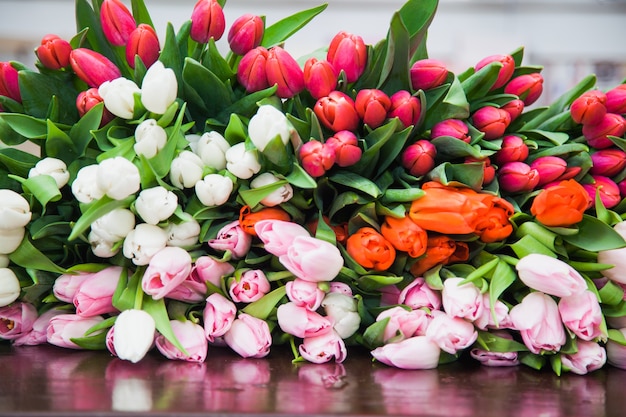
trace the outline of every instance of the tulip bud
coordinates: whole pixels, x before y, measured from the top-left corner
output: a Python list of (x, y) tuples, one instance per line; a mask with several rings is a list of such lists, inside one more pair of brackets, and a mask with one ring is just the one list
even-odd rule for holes
[(28, 201), (19, 194), (14, 191), (7, 189), (0, 189), (0, 230), (6, 230), (24, 227), (30, 222), (32, 215)]
[(142, 82), (141, 89), (141, 101), (144, 107), (149, 111), (160, 115), (165, 113), (168, 108), (176, 100), (178, 91), (178, 85), (175, 73), (171, 68), (166, 68), (161, 61), (156, 61), (147, 71)]
[(484, 133), (484, 140), (492, 140), (503, 136), (504, 133), (510, 123), (510, 116), (507, 111), (491, 106), (485, 106), (478, 109), (472, 116), (472, 121), (475, 128)]
[(584, 93), (573, 101), (570, 107), (570, 113), (573, 121), (579, 124), (592, 125), (599, 123), (607, 112), (605, 105), (607, 99), (604, 92), (597, 90), (592, 90)]
[(254, 116), (250, 120), (248, 127), (248, 134), (252, 142), (259, 151), (263, 152), (270, 141), (279, 136), (284, 146), (289, 142), (293, 128), (284, 113), (271, 105), (261, 105)]
[(358, 141), (356, 135), (349, 131), (339, 131), (326, 140), (325, 144), (333, 150), (335, 154), (335, 163), (341, 167), (347, 167), (355, 164), (361, 159), (362, 151), (358, 145)]
[(495, 177), (496, 172), (495, 167), (491, 165), (491, 162), (489, 158), (482, 158), (466, 157), (463, 163), (473, 163), (480, 162), (483, 167), (483, 185), (491, 183)]
[(333, 324), (333, 328), (342, 339), (346, 339), (352, 335), (358, 330), (361, 321), (357, 309), (357, 301), (354, 297), (336, 292), (326, 294), (321, 304), (329, 318)]
[[(76, 106), (80, 117), (84, 116), (91, 109), (98, 104), (103, 103), (104, 100), (102, 98), (99, 94), (97, 88), (93, 87), (79, 93), (76, 100)], [(106, 107), (103, 109), (103, 113), (101, 121), (101, 125), (105, 125), (111, 121), (115, 117)]]
[(226, 167), (226, 153), (231, 146), (219, 132), (215, 131), (208, 132), (205, 132), (200, 138), (197, 143), (196, 154), (201, 158), (201, 162), (205, 165), (219, 171)]
[(4, 96), (21, 103), (21, 95), (19, 87), (18, 78), (18, 71), (8, 62), (0, 62), (0, 96)]
[(508, 135), (503, 137), (502, 145), (500, 150), (496, 152), (495, 157), (496, 163), (499, 165), (503, 165), (509, 162), (523, 162), (528, 157), (529, 151), (528, 146), (526, 145), (521, 137), (513, 135)]
[(322, 97), (328, 96), (336, 88), (338, 75), (333, 66), (327, 61), (320, 61), (315, 58), (309, 58), (305, 63), (303, 72), (305, 88), (306, 88), (314, 99), (319, 99)]
[(154, 340), (156, 328), (155, 322), (151, 315), (144, 311), (131, 309), (124, 311), (117, 316), (114, 326), (114, 344), (115, 354), (121, 359), (130, 361), (136, 363), (141, 360), (152, 347)]
[(518, 96), (523, 101), (525, 106), (528, 106), (532, 104), (539, 98), (543, 91), (543, 76), (538, 73), (533, 73), (529, 74), (525, 74), (514, 78), (507, 83), (504, 89), (505, 94), (512, 94)]
[(134, 114), (135, 97), (133, 96), (137, 93), (141, 93), (139, 87), (131, 80), (124, 78), (117, 78), (111, 81), (106, 81), (102, 83), (98, 89), (98, 95), (101, 96), (104, 102), (106, 109), (116, 116), (128, 120), (132, 119)]
[(82, 48), (76, 48), (70, 54), (70, 64), (76, 75), (90, 87), (100, 87), (104, 82), (114, 80), (121, 77), (121, 72), (110, 60), (103, 55), (90, 49)]
[(416, 125), (420, 119), (421, 113), (421, 102), (409, 92), (405, 90), (401, 90), (391, 95), (391, 106), (388, 114), (388, 118), (393, 118), (397, 117), (401, 122), (405, 128)]
[(411, 175), (418, 177), (424, 175), (434, 168), (437, 151), (433, 144), (426, 140), (419, 140), (406, 148), (402, 155), (402, 164), (404, 168), (408, 170)]
[(545, 156), (536, 159), (530, 164), (530, 168), (536, 170), (539, 176), (539, 181), (538, 186), (542, 186), (560, 178), (567, 168), (567, 162), (560, 157), (552, 156)]
[(469, 134), (469, 129), (467, 125), (461, 120), (457, 119), (447, 119), (437, 123), (432, 127), (430, 135), (431, 139), (442, 136), (450, 136), (461, 140), (467, 143), (471, 142), (471, 137)]
[(361, 76), (365, 69), (368, 55), (367, 48), (363, 40), (360, 36), (341, 31), (332, 38), (327, 54), (327, 59), (338, 73), (343, 70), (346, 75), (346, 79), (348, 83), (354, 82)]
[(441, 85), (445, 82), (448, 74), (448, 71), (444, 63), (435, 59), (423, 59), (415, 62), (410, 69), (411, 87), (412, 85), (413, 90), (427, 90), (432, 89)]
[(6, 306), (12, 303), (17, 300), (20, 294), (21, 290), (19, 281), (17, 277), (13, 271), (8, 268), (4, 267), (0, 269), (0, 307)]
[(49, 175), (54, 179), (56, 184), (59, 189), (68, 183), (70, 175), (66, 165), (62, 160), (50, 157), (46, 157), (38, 162), (29, 172), (28, 178), (40, 175)]
[(35, 52), (40, 62), (47, 68), (57, 70), (64, 68), (70, 65), (69, 59), (72, 48), (68, 42), (56, 35), (46, 35), (42, 40), (40, 46), (38, 46)]
[(131, 68), (135, 68), (135, 57), (138, 56), (147, 68), (151, 67), (158, 59), (160, 52), (160, 45), (158, 37), (154, 28), (146, 24), (140, 24), (137, 28), (132, 31), (128, 40), (126, 47), (126, 61)]
[(270, 86), (277, 85), (277, 96), (281, 98), (290, 98), (302, 91), (304, 88), (304, 79), (303, 72), (294, 58), (289, 53), (279, 46), (274, 46), (268, 52), (266, 67), (266, 72), (267, 80)]
[(135, 219), (135, 215), (130, 210), (122, 208), (117, 208), (98, 218), (91, 225), (91, 231), (95, 233), (104, 239), (114, 243), (122, 240), (134, 229), (136, 224)]
[(206, 44), (211, 37), (216, 41), (221, 38), (225, 30), (225, 18), (223, 10), (219, 3), (215, 0), (199, 0), (195, 5), (191, 17), (191, 28), (190, 35), (193, 40), (199, 43)]
[(14, 228), (0, 228), (0, 255), (8, 255), (14, 252), (20, 245), (24, 238), (26, 231), (25, 227), (16, 227)]
[(531, 191), (538, 185), (540, 178), (538, 172), (525, 163), (521, 162), (510, 162), (503, 165), (498, 172), (498, 178), (501, 189), (509, 193), (527, 192)]
[(165, 231), (158, 226), (145, 223), (141, 223), (136, 226), (126, 237), (123, 244), (123, 253), (126, 258), (131, 259), (135, 265), (148, 265), (157, 252), (166, 247), (167, 241), (167, 236)]
[(103, 0), (100, 10), (100, 20), (103, 32), (110, 44), (117, 46), (124, 46), (128, 40), (131, 33), (137, 26), (134, 18), (132, 14), (120, 0)]
[(178, 206), (178, 197), (172, 192), (161, 186), (144, 189), (140, 192), (138, 197), (135, 202), (135, 208), (138, 214), (146, 223), (155, 225), (164, 220), (168, 219), (176, 210)]
[[(293, 187), (288, 183), (275, 190), (260, 201), (261, 204), (267, 207), (272, 207), (288, 201), (293, 197)], [(275, 183), (281, 180), (270, 172), (265, 172), (254, 178), (250, 183), (250, 188), (252, 189), (267, 186)]]
[(234, 187), (233, 181), (228, 176), (224, 176), (217, 174), (209, 174), (195, 184), (195, 191), (198, 198), (202, 204), (208, 207), (221, 206), (227, 202)]
[(193, 216), (187, 213), (183, 213), (180, 217), (181, 219), (179, 223), (169, 222), (165, 229), (168, 237), (167, 246), (174, 246), (182, 248), (190, 247), (198, 243), (199, 235), (201, 231), (200, 225), (193, 217)]
[(620, 114), (626, 114), (626, 84), (622, 84), (606, 92), (606, 97), (607, 99), (605, 104), (606, 106), (607, 112), (611, 113)]
[(95, 200), (97, 200), (103, 197), (105, 193), (98, 185), (97, 181), (98, 169), (98, 165), (88, 165), (79, 170), (76, 177), (71, 186), (73, 195), (79, 202), (87, 204)]
[(525, 106), (523, 101), (518, 99), (514, 99), (501, 106), (500, 108), (508, 112), (511, 118), (512, 123), (517, 117), (521, 115), (523, 111)]
[(269, 82), (267, 78), (267, 74), (266, 63), (268, 58), (269, 52), (266, 48), (259, 46), (247, 52), (240, 61), (237, 70), (237, 81), (249, 92), (254, 92), (269, 88)]
[(154, 157), (159, 151), (165, 147), (167, 140), (167, 133), (162, 127), (158, 125), (155, 119), (147, 119), (140, 123), (135, 130), (135, 140), (134, 149), (137, 155), (142, 155), (149, 159)]
[(618, 186), (614, 181), (607, 177), (594, 175), (592, 176), (594, 183), (583, 184), (583, 186), (589, 195), (591, 201), (595, 201), (596, 193), (598, 193), (603, 205), (607, 208), (612, 208), (621, 202), (621, 194)]
[(619, 149), (607, 149), (599, 150), (590, 155), (593, 164), (589, 172), (593, 175), (599, 175), (607, 177), (612, 177), (620, 173), (626, 166), (626, 152)]
[(478, 62), (475, 66), (475, 71), (477, 71), (489, 64), (493, 62), (499, 62), (502, 64), (502, 68), (499, 71), (498, 76), (496, 81), (490, 90), (494, 90), (499, 88), (505, 85), (511, 78), (514, 72), (515, 68), (515, 63), (513, 57), (510, 55), (493, 55), (484, 58)]
[(383, 91), (376, 89), (363, 89), (358, 92), (355, 101), (355, 107), (358, 114), (364, 123), (372, 128), (376, 128), (383, 124), (391, 107), (391, 99)]
[(337, 91), (333, 91), (328, 96), (320, 98), (316, 103), (313, 109), (317, 117), (324, 126), (335, 132), (343, 130), (348, 130), (353, 131), (357, 129), (360, 119), (355, 107), (354, 101), (347, 94)]
[(140, 174), (138, 168), (130, 161), (123, 157), (119, 156), (106, 159), (99, 163), (97, 171), (97, 183), (99, 188), (104, 191), (107, 196), (116, 200), (122, 200), (135, 193), (140, 189)]
[(227, 39), (231, 50), (238, 55), (243, 55), (249, 51), (259, 46), (264, 34), (264, 22), (260, 16), (249, 14), (244, 14), (234, 21), (228, 33)]
[(256, 151), (252, 150), (247, 150), (244, 142), (240, 142), (227, 150), (225, 154), (226, 162), (226, 169), (238, 178), (243, 179), (248, 179), (260, 171), (261, 165), (258, 160)]
[(607, 136), (614, 136), (619, 137), (623, 136), (626, 131), (626, 119), (618, 114), (607, 113), (599, 123), (595, 125), (583, 125), (582, 132), (589, 145), (597, 149), (604, 149), (613, 146), (613, 142)]
[(302, 145), (299, 150), (299, 157), (306, 172), (313, 177), (321, 177), (335, 164), (335, 154), (333, 149), (325, 144), (315, 140), (311, 140)]

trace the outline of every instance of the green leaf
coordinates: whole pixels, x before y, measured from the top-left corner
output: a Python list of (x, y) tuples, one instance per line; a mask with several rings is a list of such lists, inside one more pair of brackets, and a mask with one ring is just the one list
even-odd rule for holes
[(303, 27), (316, 16), (326, 9), (327, 3), (313, 8), (301, 11), (283, 19), (269, 26), (265, 30), (261, 45), (262, 46), (268, 48), (283, 42)]
[(472, 100), (483, 97), (487, 95), (497, 80), (500, 70), (503, 66), (502, 62), (494, 61), (480, 69), (466, 79), (461, 84), (463, 89), (468, 100)]
[[(198, 62), (190, 58), (186, 58), (183, 69), (183, 84), (185, 94), (189, 101), (190, 109), (192, 104), (198, 107), (204, 118), (208, 115), (216, 115), (233, 103), (233, 95), (232, 90), (225, 85), (215, 74), (203, 66)], [(197, 120), (199, 125), (204, 124)]]
[(157, 330), (170, 342), (185, 355), (189, 355), (185, 349), (180, 343), (173, 332), (166, 308), (164, 299), (154, 300), (151, 296), (144, 294), (142, 309), (152, 316), (155, 322)]
[(279, 189), (289, 182), (285, 180), (281, 180), (261, 187), (242, 190), (238, 193), (249, 207), (254, 207), (262, 201), (262, 200), (273, 192)]
[(360, 288), (365, 291), (372, 291), (390, 285), (394, 285), (402, 282), (403, 278), (399, 276), (391, 275), (364, 275), (355, 280)]
[(234, 114), (245, 117), (251, 117), (258, 109), (258, 103), (265, 99), (274, 96), (277, 89), (277, 84), (266, 89), (251, 93), (245, 95), (236, 101), (224, 108), (215, 118), (220, 121), (226, 122)]
[(219, 50), (217, 49), (214, 38), (210, 38), (207, 48), (202, 58), (202, 65), (204, 66), (213, 73), (221, 80), (225, 82), (232, 80), (235, 74), (228, 63), (223, 57)]
[(41, 119), (23, 114), (11, 113), (0, 113), (0, 119), (18, 134), (28, 139), (45, 139), (47, 135), (47, 121)]
[(481, 153), (480, 150), (462, 140), (449, 136), (440, 136), (431, 140), (431, 142), (437, 149), (437, 156), (445, 160), (469, 157), (480, 159), (484, 157)]
[(293, 168), (290, 174), (286, 176), (287, 181), (294, 186), (298, 188), (305, 189), (313, 189), (317, 187), (317, 182), (298, 164), (294, 162)]
[[(76, 107), (76, 99), (78, 92), (69, 76), (56, 76), (38, 73), (31, 71), (20, 71), (19, 76), (20, 91), (22, 96), (22, 103), (24, 107), (24, 113), (39, 118), (51, 118), (55, 121), (67, 124), (70, 124), (77, 120), (78, 114)], [(56, 106), (57, 114), (50, 112), (51, 107)]]
[(266, 320), (279, 302), (286, 294), (286, 286), (280, 286), (264, 296), (260, 299), (247, 305), (241, 310), (245, 313), (260, 319)]
[(524, 352), (528, 351), (525, 345), (518, 342), (514, 340), (500, 337), (494, 334), (489, 332), (479, 331), (478, 336), (477, 343), (486, 350), (492, 352)]
[(90, 204), (89, 207), (81, 216), (77, 221), (72, 229), (72, 232), (68, 238), (68, 242), (75, 239), (87, 229), (94, 221), (113, 210), (119, 208), (128, 208), (135, 198), (136, 196), (132, 195), (122, 200), (114, 200), (106, 196)]
[(626, 346), (626, 338), (622, 332), (620, 330), (616, 329), (609, 329), (608, 332), (608, 339), (623, 346)]
[(458, 77), (454, 77), (452, 84), (438, 87), (438, 89), (446, 90), (445, 96), (440, 100), (434, 101), (429, 100), (429, 94), (433, 94), (432, 90), (429, 90), (426, 99), (429, 107), (422, 125), (423, 129), (430, 129), (438, 122), (448, 119), (464, 119), (470, 116), (469, 110), (470, 106)]
[(0, 164), (4, 165), (8, 170), (10, 172), (18, 176), (23, 178), (27, 177), (29, 172), (36, 164), (41, 159), (30, 153), (14, 148), (0, 148)]
[(48, 156), (60, 159), (68, 165), (78, 157), (75, 150), (73, 142), (70, 136), (53, 123), (52, 121), (48, 119), (48, 128), (47, 139), (45, 143), (45, 154)]
[(70, 340), (77, 345), (86, 350), (102, 350), (106, 349), (106, 342), (107, 332), (103, 330), (99, 332), (90, 336), (87, 336), (71, 338)]
[(438, 4), (438, 0), (409, 0), (399, 9), (399, 14), (410, 36), (410, 55), (415, 60), (428, 57), (426, 56), (414, 56), (420, 50), (425, 50), (425, 46), (427, 35), (427, 31), (434, 18)]
[(578, 229), (578, 233), (570, 235), (566, 235), (562, 236), (564, 241), (585, 250), (595, 252), (620, 248), (626, 246), (626, 242), (612, 227), (592, 216), (588, 215), (584, 215), (582, 221), (577, 224)]
[(15, 264), (27, 269), (46, 271), (60, 274), (64, 274), (66, 270), (58, 266), (45, 255), (35, 247), (27, 237), (25, 237), (18, 248), (14, 252), (9, 255), (9, 259)]
[(137, 24), (138, 25), (143, 23), (153, 27), (153, 24), (147, 8), (143, 0), (131, 0), (131, 5), (133, 17), (134, 17)]
[[(176, 76), (178, 84), (178, 97), (180, 97), (187, 101), (187, 99), (183, 94), (183, 60), (179, 43), (174, 29), (171, 23), (168, 23), (166, 29), (166, 37), (158, 60), (167, 68), (171, 68), (174, 72)], [(187, 25), (187, 31), (190, 27), (190, 21)], [(180, 32), (184, 32), (182, 28)]]
[(71, 138), (76, 154), (80, 157), (84, 156), (86, 150), (93, 138), (92, 131), (99, 129), (103, 111), (104, 109), (104, 104), (100, 103), (88, 111), (77, 123), (73, 125), (69, 132), (69, 137)]
[(609, 279), (604, 286), (597, 291), (599, 295), (601, 303), (608, 305), (615, 306), (622, 302), (624, 298), (624, 289)]
[(393, 15), (388, 35), (388, 48), (385, 61), (381, 73), (378, 88), (390, 95), (400, 90), (405, 90), (410, 91), (411, 87), (411, 83), (409, 75), (410, 44), (410, 37), (407, 29), (398, 11)]
[(128, 277), (128, 271), (125, 267), (121, 273), (119, 280), (112, 298), (112, 305), (120, 311), (132, 309), (135, 307), (135, 300), (144, 270), (144, 268), (138, 268), (129, 280)]
[(519, 259), (520, 259), (527, 255), (535, 253), (542, 254), (556, 258), (554, 252), (530, 235), (525, 235), (520, 239), (516, 242), (510, 245), (513, 250)]
[(390, 317), (387, 317), (382, 320), (378, 321), (367, 327), (363, 334), (363, 341), (366, 347), (371, 350), (384, 345), (384, 333), (387, 326), (390, 320)]
[(344, 171), (340, 171), (328, 177), (332, 182), (346, 186), (355, 190), (363, 192), (375, 198), (381, 196), (382, 192), (375, 183), (366, 178), (354, 173)]
[(55, 180), (49, 175), (38, 175), (33, 177), (29, 178), (22, 182), (22, 186), (26, 192), (32, 193), (41, 204), (45, 208), (49, 202), (59, 201), (61, 199), (62, 195), (58, 188)]

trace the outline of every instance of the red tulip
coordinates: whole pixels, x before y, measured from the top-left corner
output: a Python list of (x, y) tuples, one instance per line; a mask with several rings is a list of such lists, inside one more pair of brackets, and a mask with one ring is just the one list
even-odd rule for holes
[(342, 70), (345, 72), (347, 81), (351, 83), (355, 81), (361, 76), (364, 71), (367, 61), (368, 54), (366, 45), (360, 36), (341, 31), (331, 41), (327, 54), (327, 59), (338, 72)]
[(538, 186), (541, 186), (559, 179), (565, 172), (567, 168), (567, 162), (562, 158), (555, 156), (544, 156), (536, 159), (530, 164), (530, 168), (536, 170), (539, 175), (539, 181)]
[(372, 128), (376, 128), (383, 124), (391, 107), (391, 99), (383, 91), (376, 89), (362, 89), (357, 95), (355, 101), (356, 110), (363, 122)]
[(237, 79), (239, 83), (245, 87), (246, 91), (251, 92), (259, 91), (269, 87), (269, 83), (267, 79), (266, 64), (269, 52), (266, 48), (260, 46), (251, 50), (244, 55), (239, 64), (237, 70)]
[(145, 66), (149, 68), (152, 64), (158, 60), (160, 52), (160, 46), (158, 37), (155, 31), (150, 25), (144, 24), (140, 24), (131, 34), (126, 47), (126, 58), (127, 62), (131, 68), (135, 68), (135, 56), (139, 56)]
[(505, 86), (504, 91), (507, 94), (512, 94), (518, 96), (523, 101), (525, 106), (528, 106), (532, 104), (539, 98), (543, 91), (543, 76), (538, 73), (531, 73), (518, 76), (509, 81)]
[(606, 97), (607, 99), (606, 104), (607, 112), (618, 114), (626, 114), (626, 84), (622, 84), (606, 92)]
[[(80, 117), (84, 116), (84, 115), (95, 106), (103, 101), (102, 97), (99, 94), (97, 88), (94, 87), (82, 92), (77, 96), (76, 102), (76, 106)], [(101, 124), (104, 125), (111, 121), (115, 117), (104, 107), (102, 117)]]
[(416, 125), (420, 119), (421, 113), (421, 102), (408, 91), (404, 90), (400, 90), (391, 96), (391, 107), (387, 116), (389, 118), (393, 118), (397, 117), (401, 122), (405, 128), (407, 127)]
[(411, 175), (418, 177), (424, 175), (434, 168), (437, 151), (433, 144), (426, 140), (419, 140), (406, 148), (402, 155), (402, 164), (404, 168), (408, 170)]
[(460, 119), (447, 119), (437, 123), (432, 127), (430, 137), (432, 139), (443, 136), (450, 136), (461, 140), (467, 143), (471, 142), (471, 137), (469, 134), (469, 129), (467, 125)]
[(317, 117), (324, 126), (336, 132), (344, 130), (353, 131), (357, 129), (360, 121), (358, 114), (356, 110), (354, 101), (347, 94), (337, 91), (333, 91), (328, 96), (320, 98), (314, 106), (313, 110)]
[(499, 72), (497, 79), (493, 86), (492, 85), (491, 90), (494, 90), (503, 86), (510, 80), (514, 72), (515, 68), (515, 63), (513, 57), (509, 55), (491, 55), (480, 60), (475, 66), (475, 71), (479, 70), (485, 66), (493, 62), (499, 62), (503, 65)]
[(526, 145), (521, 137), (513, 135), (507, 135), (503, 137), (501, 149), (495, 153), (495, 158), (497, 165), (502, 165), (508, 162), (523, 162), (528, 157), (529, 151), (528, 146)]
[(603, 149), (591, 154), (591, 159), (593, 164), (589, 172), (593, 175), (598, 175), (608, 177), (612, 177), (620, 173), (626, 166), (626, 152), (619, 149)]
[(18, 78), (18, 71), (8, 62), (0, 62), (0, 96), (4, 96), (12, 99), (16, 101), (21, 103), (21, 95), (19, 87)]
[(345, 167), (353, 165), (359, 161), (362, 154), (362, 150), (358, 145), (358, 141), (356, 135), (350, 131), (344, 130), (336, 133), (326, 140), (325, 144), (333, 150), (335, 154), (335, 163), (341, 167)]
[(103, 55), (90, 49), (83, 48), (79, 48), (72, 51), (70, 55), (70, 63), (73, 70), (77, 76), (91, 87), (98, 87), (103, 83), (121, 77), (121, 72), (110, 60)]
[(249, 14), (244, 14), (234, 21), (228, 33), (228, 37), (227, 37), (230, 48), (235, 54), (242, 55), (255, 48), (260, 45), (264, 34), (264, 23), (260, 16)]
[(523, 192), (528, 192), (533, 190), (539, 183), (539, 175), (537, 171), (530, 168), (530, 166), (522, 162), (511, 162), (502, 166), (498, 172), (498, 178), (501, 190), (512, 193)]
[(338, 76), (333, 66), (327, 61), (320, 61), (315, 58), (309, 58), (305, 63), (303, 72), (305, 88), (307, 89), (313, 98), (318, 99), (322, 97), (327, 96), (336, 89)]
[(302, 91), (304, 88), (304, 79), (303, 72), (294, 58), (289, 53), (279, 46), (275, 46), (269, 50), (266, 63), (266, 73), (268, 84), (278, 86), (276, 94), (281, 98), (290, 98)]
[(448, 74), (448, 70), (443, 62), (433, 59), (423, 59), (415, 62), (412, 66), (410, 70), (411, 85), (414, 90), (428, 90), (442, 85), (446, 80)]
[(475, 128), (484, 133), (484, 140), (490, 140), (502, 137), (506, 129), (510, 123), (510, 116), (507, 111), (491, 106), (485, 106), (478, 109), (471, 117)]
[(591, 200), (591, 206), (595, 200), (597, 192), (599, 196), (602, 203), (606, 208), (612, 208), (621, 202), (621, 196), (619, 187), (612, 179), (602, 176), (592, 176), (593, 180), (593, 183), (583, 184), (583, 186), (587, 192)]
[(100, 9), (100, 20), (103, 32), (106, 38), (112, 45), (119, 46), (123, 46), (127, 43), (131, 33), (137, 26), (134, 18), (132, 14), (120, 0), (104, 0)]
[(46, 35), (42, 40), (40, 46), (37, 47), (36, 54), (40, 62), (46, 67), (50, 69), (57, 70), (69, 66), (69, 58), (72, 48), (70, 44), (56, 35)]
[(199, 43), (206, 43), (212, 38), (216, 41), (220, 39), (225, 31), (225, 18), (223, 10), (219, 3), (215, 0), (199, 0), (195, 5), (191, 17), (191, 28), (190, 35), (193, 40)]
[(584, 93), (579, 97), (573, 101), (570, 107), (570, 113), (573, 120), (579, 124), (587, 124), (591, 125), (599, 123), (607, 112), (606, 105), (607, 98), (606, 94), (598, 90), (592, 90)]
[(525, 106), (523, 100), (515, 99), (501, 106), (500, 108), (508, 112), (511, 118), (512, 123), (518, 116), (522, 114)]
[(589, 145), (597, 149), (604, 149), (613, 146), (613, 142), (607, 136), (614, 136), (619, 137), (623, 136), (626, 131), (626, 120), (620, 115), (611, 113), (607, 113), (598, 124), (592, 125), (583, 125), (582, 132)]
[(307, 173), (313, 177), (319, 177), (325, 174), (335, 163), (335, 153), (332, 148), (315, 140), (311, 140), (305, 143), (300, 147), (299, 156), (302, 163), (302, 166)]

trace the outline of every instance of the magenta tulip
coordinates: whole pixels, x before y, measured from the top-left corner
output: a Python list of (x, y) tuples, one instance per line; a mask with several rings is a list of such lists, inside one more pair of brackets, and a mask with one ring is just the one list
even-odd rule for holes
[(269, 87), (269, 82), (267, 78), (267, 70), (266, 65), (269, 53), (267, 49), (259, 46), (247, 52), (241, 60), (237, 68), (237, 81), (249, 92), (259, 91)]
[(100, 8), (100, 20), (103, 32), (106, 38), (112, 45), (119, 46), (124, 46), (128, 41), (132, 32), (137, 26), (134, 17), (124, 4), (119, 0), (104, 0)]
[(497, 139), (503, 136), (505, 131), (510, 124), (511, 118), (507, 111), (491, 106), (484, 106), (475, 111), (471, 118), (475, 128), (484, 133), (484, 139), (487, 140)]
[(70, 63), (73, 70), (79, 78), (85, 82), (90, 87), (98, 87), (105, 82), (114, 80), (121, 77), (121, 72), (110, 60), (101, 54), (92, 50), (84, 48), (77, 48), (72, 51), (70, 55)]
[(327, 59), (337, 71), (344, 71), (348, 83), (355, 82), (361, 75), (364, 71), (367, 61), (368, 54), (366, 45), (360, 36), (352, 34), (342, 31), (333, 37), (329, 46), (327, 54)]
[(521, 75), (512, 79), (505, 85), (504, 92), (507, 94), (512, 94), (518, 96), (523, 101), (525, 106), (528, 106), (536, 102), (543, 92), (543, 82), (544, 80), (542, 75), (538, 73), (527, 74)]
[(427, 90), (435, 88), (443, 84), (446, 80), (448, 73), (448, 69), (444, 63), (435, 59), (423, 59), (415, 62), (410, 69), (410, 77), (413, 90)]
[(259, 46), (263, 37), (265, 29), (263, 19), (259, 16), (251, 14), (244, 14), (235, 20), (231, 26), (227, 37), (230, 48), (235, 54), (242, 55)]
[(289, 53), (279, 46), (275, 46), (268, 51), (266, 63), (266, 75), (269, 86), (277, 85), (277, 89), (276, 93), (279, 98), (290, 98), (299, 93), (304, 89), (304, 76), (302, 70), (296, 61)]
[(501, 55), (496, 55), (488, 56), (480, 60), (475, 66), (475, 71), (477, 71), (489, 64), (493, 62), (500, 62), (502, 66), (499, 71), (498, 76), (494, 84), (491, 88), (491, 90), (497, 89), (505, 85), (511, 78), (514, 72), (515, 68), (515, 63), (513, 57), (510, 55)]
[(435, 158), (437, 154), (437, 151), (434, 145), (428, 141), (422, 139), (407, 147), (402, 154), (402, 166), (412, 175), (417, 177), (425, 175), (433, 169), (435, 165)]
[(205, 44), (212, 38), (216, 41), (220, 39), (225, 31), (225, 18), (223, 10), (219, 3), (215, 0), (199, 0), (195, 5), (191, 17), (191, 26), (190, 35), (193, 40), (199, 43)]
[(443, 136), (448, 136), (453, 137), (468, 143), (471, 141), (471, 137), (469, 134), (469, 129), (467, 125), (462, 120), (458, 119), (446, 119), (436, 123), (431, 129), (431, 133), (430, 135), (431, 139)]
[(331, 63), (325, 60), (319, 60), (313, 57), (308, 59), (305, 63), (303, 72), (305, 88), (308, 90), (312, 97), (316, 100), (329, 95), (336, 88), (337, 84), (338, 75)]
[(395, 118), (397, 117), (405, 128), (416, 125), (420, 119), (422, 110), (421, 105), (421, 101), (415, 97), (408, 91), (404, 90), (400, 90), (391, 96), (391, 106), (387, 115), (388, 118)]

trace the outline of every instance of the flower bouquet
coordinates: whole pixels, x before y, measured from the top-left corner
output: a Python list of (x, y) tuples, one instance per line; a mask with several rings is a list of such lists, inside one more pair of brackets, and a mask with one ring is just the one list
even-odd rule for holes
[[(243, 357), (265, 357), (273, 345), (291, 345), (295, 361), (342, 362), (350, 348), (366, 347), (377, 361), (400, 368), (426, 369), (467, 356), (487, 366), (523, 365), (584, 374), (608, 364), (626, 368), (626, 241), (626, 179), (626, 84), (600, 92), (591, 74), (549, 106), (531, 108), (544, 89), (541, 67), (523, 65), (523, 49), (485, 58), (459, 75), (427, 55), (426, 34), (437, 8), (437, 0), (409, 0), (392, 15), (387, 38), (368, 46), (359, 35), (339, 31), (328, 46), (296, 60), (288, 51), (288, 38), (324, 10), (325, 5), (302, 11), (267, 26), (264, 17), (246, 14), (226, 26), (222, 0), (198, 0), (188, 21), (176, 30), (169, 23), (164, 40), (158, 38), (143, 0), (132, 0), (130, 10), (119, 0), (76, 0), (77, 35), (68, 40), (47, 34), (38, 48), (35, 71), (15, 62), (0, 62), (0, 237), (0, 336), (17, 346), (47, 343), (74, 349), (105, 349), (122, 359), (138, 362), (153, 348), (172, 360), (205, 361), (213, 348), (230, 348)], [(33, 153), (16, 146), (27, 142), (37, 148)], [(225, 34), (227, 53), (216, 44)]]

